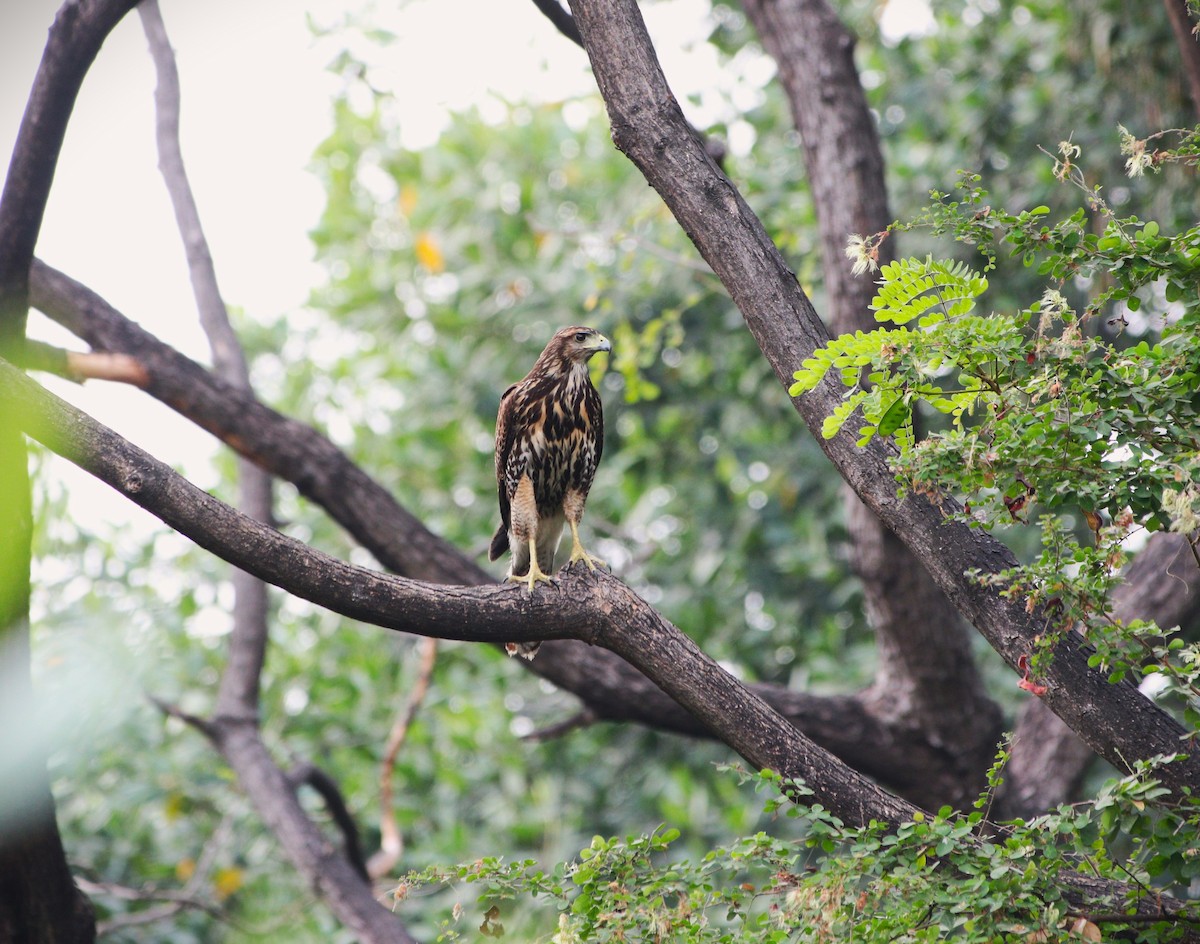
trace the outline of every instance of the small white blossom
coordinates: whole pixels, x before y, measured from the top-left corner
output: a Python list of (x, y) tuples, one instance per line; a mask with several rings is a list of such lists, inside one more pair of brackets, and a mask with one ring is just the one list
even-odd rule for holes
[(1069, 140), (1059, 142), (1058, 151), (1062, 159), (1056, 159), (1053, 171), (1055, 177), (1060, 181), (1066, 181), (1074, 167), (1073, 159), (1081, 156), (1081, 148)]
[(1073, 159), (1081, 155), (1081, 147), (1068, 140), (1059, 142), (1058, 150), (1064, 159), (1069, 162)]
[(570, 915), (565, 912), (559, 914), (558, 928), (558, 932), (551, 938), (552, 944), (580, 944), (581, 940), (578, 931), (573, 925)]
[(866, 238), (859, 234), (852, 234), (848, 239), (845, 251), (845, 256), (853, 262), (852, 275), (858, 276), (870, 271), (875, 272), (878, 268), (878, 243), (873, 239)]
[(1132, 177), (1138, 177), (1143, 176), (1146, 169), (1153, 167), (1152, 155), (1146, 152), (1146, 140), (1136, 138), (1122, 125), (1118, 125), (1121, 153), (1128, 158), (1125, 165), (1127, 176)]
[(1169, 531), (1188, 534), (1200, 528), (1200, 514), (1197, 509), (1200, 504), (1200, 495), (1195, 486), (1190, 484), (1181, 490), (1165, 489), (1162, 498), (1163, 511), (1171, 518)]

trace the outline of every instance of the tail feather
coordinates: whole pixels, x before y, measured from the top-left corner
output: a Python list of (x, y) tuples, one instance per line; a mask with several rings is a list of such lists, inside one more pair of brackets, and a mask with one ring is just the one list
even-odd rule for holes
[(489, 550), (489, 560), (494, 561), (496, 560), (509, 549), (509, 537), (507, 528), (502, 523), (499, 527), (491, 542)]

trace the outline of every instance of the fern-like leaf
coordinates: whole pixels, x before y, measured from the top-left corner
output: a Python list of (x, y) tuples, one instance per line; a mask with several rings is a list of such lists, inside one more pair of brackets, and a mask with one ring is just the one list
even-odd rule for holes
[(937, 261), (928, 256), (923, 260), (912, 258), (898, 260), (881, 268), (880, 288), (871, 305), (878, 321), (904, 325), (918, 318), (918, 326), (923, 328), (967, 314), (974, 308), (975, 301), (987, 288), (987, 280), (963, 262)]

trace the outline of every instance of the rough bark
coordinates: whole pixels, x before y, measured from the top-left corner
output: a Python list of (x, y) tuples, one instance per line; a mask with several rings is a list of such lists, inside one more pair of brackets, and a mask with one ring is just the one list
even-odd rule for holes
[[(795, 370), (828, 336), (813, 307), (755, 215), (690, 132), (664, 78), (634, 0), (573, 0), (572, 7), (610, 116), (614, 142), (642, 171), (728, 290), (781, 383), (789, 387)], [(891, 450), (881, 442), (858, 448), (851, 434), (820, 442), (842, 476), (928, 570), (942, 591), (1014, 670), (1031, 652), (1046, 623), (1042, 611), (1026, 612), (1023, 601), (1003, 599), (995, 590), (965, 576), (971, 568), (991, 574), (1016, 564), (1013, 554), (996, 540), (946, 516), (953, 504), (948, 498), (936, 504), (927, 497), (910, 494), (900, 501), (888, 466)], [(1047, 705), (1114, 766), (1127, 770), (1131, 759), (1179, 751), (1182, 727), (1129, 684), (1109, 685), (1104, 674), (1088, 666), (1089, 649), (1076, 635), (1059, 638), (1045, 680)], [(814, 435), (841, 398), (840, 384), (833, 379), (792, 402)], [(1164, 782), (1171, 790), (1193, 790), (1200, 781), (1200, 756), (1194, 752), (1166, 769)]]
[[(862, 582), (867, 614), (876, 635), (879, 669), (864, 702), (887, 731), (903, 731), (902, 740), (923, 737), (942, 762), (924, 768), (924, 799), (929, 806), (968, 804), (980, 793), (1002, 729), (1002, 713), (986, 693), (970, 649), (970, 638), (957, 612), (904, 545), (850, 489), (845, 490), (852, 563)], [(825, 0), (743, 0), (743, 7), (775, 63), (802, 143), (808, 184), (816, 209), (827, 300), (827, 321), (833, 335), (875, 330), (878, 326), (869, 307), (875, 290), (872, 279), (854, 276), (843, 252), (850, 234), (875, 234), (890, 225), (882, 149), (853, 58), (854, 38)], [(890, 262), (891, 241), (881, 247), (880, 265)]]

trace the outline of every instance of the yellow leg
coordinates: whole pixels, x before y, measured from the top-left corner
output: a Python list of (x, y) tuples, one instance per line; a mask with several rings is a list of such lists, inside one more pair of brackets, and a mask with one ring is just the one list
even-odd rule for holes
[(551, 577), (542, 572), (538, 562), (534, 537), (530, 536), (528, 540), (530, 556), (530, 561), (527, 575), (516, 576), (510, 573), (506, 579), (511, 582), (520, 583), (527, 583), (527, 590), (532, 594), (536, 581), (552, 583)]
[(583, 547), (580, 540), (576, 522), (568, 520), (568, 523), (572, 533), (573, 541), (571, 553), (568, 561), (568, 565), (572, 564), (580, 560), (584, 561), (590, 570), (595, 570), (597, 565), (608, 567), (605, 562), (588, 554)]

